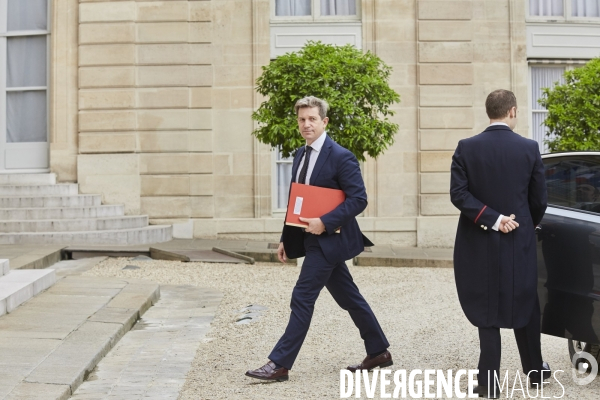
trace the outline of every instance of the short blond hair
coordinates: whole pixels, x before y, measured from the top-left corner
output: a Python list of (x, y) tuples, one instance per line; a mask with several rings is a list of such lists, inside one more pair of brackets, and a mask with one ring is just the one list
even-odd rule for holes
[(296, 102), (294, 108), (297, 116), (300, 108), (304, 108), (308, 107), (310, 108), (317, 107), (319, 111), (319, 115), (322, 119), (326, 118), (328, 109), (329, 107), (326, 101), (316, 97), (312, 96), (308, 96), (301, 99)]

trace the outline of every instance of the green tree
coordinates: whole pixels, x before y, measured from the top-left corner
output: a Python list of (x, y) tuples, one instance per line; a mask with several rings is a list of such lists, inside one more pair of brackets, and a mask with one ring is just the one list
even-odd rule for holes
[(350, 45), (342, 46), (325, 45), (320, 42), (310, 42), (300, 51), (279, 56), (263, 69), (263, 73), (257, 80), (257, 92), (268, 98), (252, 116), (260, 125), (253, 133), (260, 141), (275, 147), (280, 146), (284, 158), (289, 156), (305, 142), (298, 130), (297, 118), (294, 112), (294, 105), (297, 100), (310, 95), (325, 99), (329, 104), (327, 133), (336, 142), (353, 152), (358, 160), (365, 161), (365, 153), (374, 158), (380, 154), (393, 143), (395, 134), (398, 130), (398, 125), (389, 121), (388, 117), (394, 115), (389, 105), (400, 101), (400, 96), (387, 84), (392, 69), (375, 55), (369, 52), (365, 54)]
[(543, 90), (543, 96), (538, 102), (548, 110), (548, 114), (544, 124), (548, 127), (547, 135), (550, 139), (546, 141), (551, 151), (600, 150), (600, 58), (589, 61), (585, 66), (564, 73), (565, 83)]

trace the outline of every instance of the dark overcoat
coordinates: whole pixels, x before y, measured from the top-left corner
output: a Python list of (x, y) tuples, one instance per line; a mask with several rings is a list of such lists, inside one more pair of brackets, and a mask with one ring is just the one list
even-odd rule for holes
[[(355, 218), (367, 207), (367, 196), (358, 161), (352, 153), (335, 142), (327, 136), (317, 159), (310, 178), (310, 185), (328, 188), (343, 190), (346, 196), (345, 201), (332, 211), (321, 217), (327, 231), (317, 236), (322, 250), (328, 262), (335, 263), (352, 259), (364, 251), (365, 246), (373, 245), (362, 233)], [(284, 225), (281, 239), (287, 256), (291, 259), (305, 256), (304, 239), (304, 232), (302, 228)], [(293, 160), (292, 175), (292, 182), (295, 182), (299, 166), (305, 151), (305, 146), (297, 150)], [(336, 232), (339, 228), (340, 234)]]
[[(535, 228), (541, 221), (547, 205), (547, 197), (544, 170), (537, 142), (522, 137), (503, 125), (493, 125), (478, 135), (460, 141), (452, 158), (450, 200), (460, 211), (454, 251), (454, 270), (459, 300), (465, 314), (471, 323), (478, 327), (521, 328), (529, 322), (536, 303), (537, 289), (537, 273)], [(519, 225), (518, 229), (506, 234), (492, 229), (500, 214), (507, 216), (514, 214)]]

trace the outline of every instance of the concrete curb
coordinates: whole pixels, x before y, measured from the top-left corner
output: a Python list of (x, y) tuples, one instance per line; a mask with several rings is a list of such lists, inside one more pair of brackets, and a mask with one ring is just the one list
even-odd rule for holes
[[(429, 267), (444, 268), (453, 268), (453, 260), (450, 258), (431, 258), (409, 257), (387, 256), (365, 255), (359, 255), (353, 259), (353, 265), (358, 266), (410, 267), (417, 268)], [(251, 257), (260, 262), (274, 262), (279, 263), (276, 251), (248, 251), (232, 249), (236, 253)]]
[(384, 257), (371, 256), (362, 256), (355, 257), (353, 261), (355, 266), (376, 266), (399, 267), (405, 267), (422, 268), (426, 267), (445, 268), (453, 268), (453, 259), (414, 258)]
[(62, 249), (67, 246), (58, 246), (51, 250), (50, 250), (44, 254), (29, 254), (10, 260), (11, 269), (43, 269), (51, 266), (62, 260), (62, 256), (61, 255)]

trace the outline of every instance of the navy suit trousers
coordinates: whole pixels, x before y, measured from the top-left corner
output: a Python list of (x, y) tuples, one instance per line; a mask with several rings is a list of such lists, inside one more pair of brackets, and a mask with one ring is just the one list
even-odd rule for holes
[(291, 302), (291, 316), (285, 332), (272, 351), (268, 358), (272, 361), (288, 369), (292, 367), (308, 332), (314, 309), (315, 303), (322, 289), (326, 287), (334, 299), (341, 308), (348, 311), (364, 342), (367, 354), (372, 354), (387, 349), (389, 344), (377, 320), (370, 307), (357, 288), (345, 263), (341, 262), (333, 264), (328, 262), (323, 253), (316, 236), (311, 234), (305, 234), (304, 239), (306, 254), (298, 280), (293, 290)]
[[(539, 300), (536, 295), (536, 303), (529, 323), (524, 327), (518, 329), (514, 329), (514, 333), (522, 364), (522, 373), (528, 374), (531, 370), (530, 380), (535, 381), (540, 380), (543, 361), (541, 351), (540, 317)], [(479, 371), (478, 383), (485, 386), (489, 386), (494, 383), (494, 373), (496, 373), (501, 384), (504, 377), (499, 374), (501, 355), (501, 340), (500, 329), (496, 327), (479, 328), (479, 332), (481, 353), (478, 367)], [(508, 372), (510, 377), (512, 372)]]

